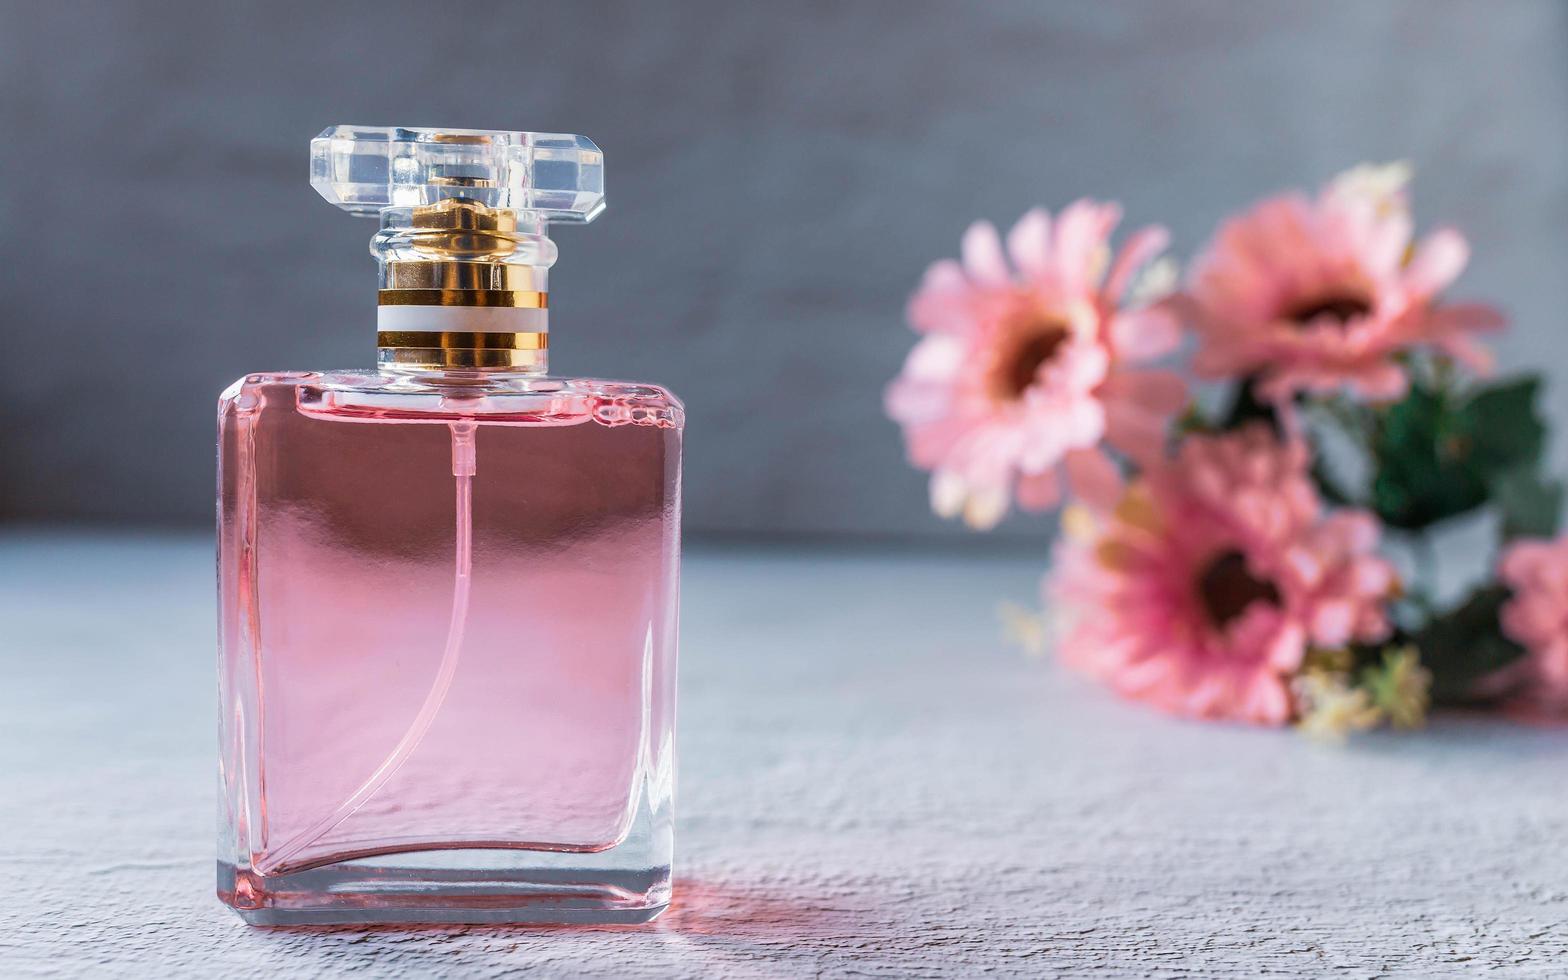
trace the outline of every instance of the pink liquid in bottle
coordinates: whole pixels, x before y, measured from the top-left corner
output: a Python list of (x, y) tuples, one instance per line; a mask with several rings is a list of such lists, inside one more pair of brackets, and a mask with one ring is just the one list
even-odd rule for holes
[(643, 386), (528, 380), (474, 392), (371, 376), (255, 375), (231, 389), (221, 405), (220, 572), (222, 609), (223, 785), (234, 855), (220, 866), (220, 893), (258, 921), (353, 921), (403, 917), (471, 921), (487, 907), (499, 918), (590, 918), (623, 909), (630, 919), (663, 902), (668, 889), (679, 520), (680, 407), (666, 392)]

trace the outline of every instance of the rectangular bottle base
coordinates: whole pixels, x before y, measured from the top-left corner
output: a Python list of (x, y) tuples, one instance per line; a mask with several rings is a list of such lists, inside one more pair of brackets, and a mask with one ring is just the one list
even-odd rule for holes
[(671, 891), (668, 867), (632, 871), (572, 868), (441, 868), (386, 864), (386, 858), (369, 858), (288, 874), (264, 877), (222, 862), (218, 864), (218, 896), (249, 924), (265, 926), (364, 924), (633, 924), (651, 921), (667, 907)]

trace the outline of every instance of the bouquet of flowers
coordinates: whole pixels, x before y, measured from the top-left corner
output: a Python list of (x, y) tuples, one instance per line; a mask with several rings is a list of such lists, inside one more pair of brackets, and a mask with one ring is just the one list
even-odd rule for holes
[[(1061, 529), (1043, 592), (1059, 659), (1123, 694), (1180, 715), (1304, 728), (1331, 737), (1379, 725), (1418, 727), (1432, 702), (1492, 704), (1539, 715), (1568, 712), (1568, 540), (1555, 540), (1562, 485), (1541, 472), (1546, 429), (1537, 411), (1538, 376), (1490, 381), (1491, 359), (1476, 337), (1505, 325), (1496, 309), (1443, 297), (1469, 260), (1467, 241), (1451, 228), (1415, 236), (1405, 165), (1356, 167), (1314, 194), (1285, 193), (1226, 220), (1179, 277), (1161, 227), (1142, 227), (1112, 250), (1120, 207), (1081, 199), (1054, 215), (1030, 210), (1002, 237), (990, 223), (976, 223), (961, 238), (961, 259), (933, 263), (908, 304), (908, 321), (920, 337), (886, 395), (886, 410), (903, 429), (911, 464), (928, 471), (934, 512), (988, 530), (1013, 509), (1057, 512)], [(1443, 604), (1433, 590), (1433, 528), (1462, 515), (1490, 514), (1499, 538), (1494, 570), (1466, 596)], [(1188, 373), (1169, 363), (1190, 353)]]

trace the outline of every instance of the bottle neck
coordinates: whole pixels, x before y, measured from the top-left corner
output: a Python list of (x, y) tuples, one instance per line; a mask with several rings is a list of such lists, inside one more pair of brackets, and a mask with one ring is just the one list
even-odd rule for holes
[(453, 371), (540, 375), (548, 370), (548, 271), (557, 255), (542, 223), (524, 213), (494, 209), (467, 198), (451, 198), (429, 207), (385, 209), (371, 248), (379, 263), (377, 363), (385, 370), (401, 372)]

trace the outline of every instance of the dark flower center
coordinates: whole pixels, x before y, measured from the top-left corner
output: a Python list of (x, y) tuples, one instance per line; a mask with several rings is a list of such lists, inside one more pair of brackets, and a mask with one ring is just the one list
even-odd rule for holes
[(1281, 598), (1277, 589), (1271, 582), (1255, 578), (1248, 569), (1245, 557), (1240, 551), (1232, 550), (1223, 553), (1213, 559), (1198, 579), (1197, 587), (1200, 600), (1213, 627), (1222, 631), (1254, 602), (1263, 601), (1278, 606)]
[(1302, 327), (1322, 317), (1331, 317), (1342, 326), (1356, 318), (1372, 313), (1372, 304), (1366, 296), (1351, 292), (1341, 292), (1312, 297), (1296, 303), (1286, 309), (1281, 318)]
[(1069, 336), (1067, 328), (1057, 322), (1044, 322), (1022, 333), (1022, 338), (999, 360), (993, 383), (998, 398), (1005, 401), (1017, 401), (1028, 388), (1034, 384), (1040, 367), (1052, 359)]

